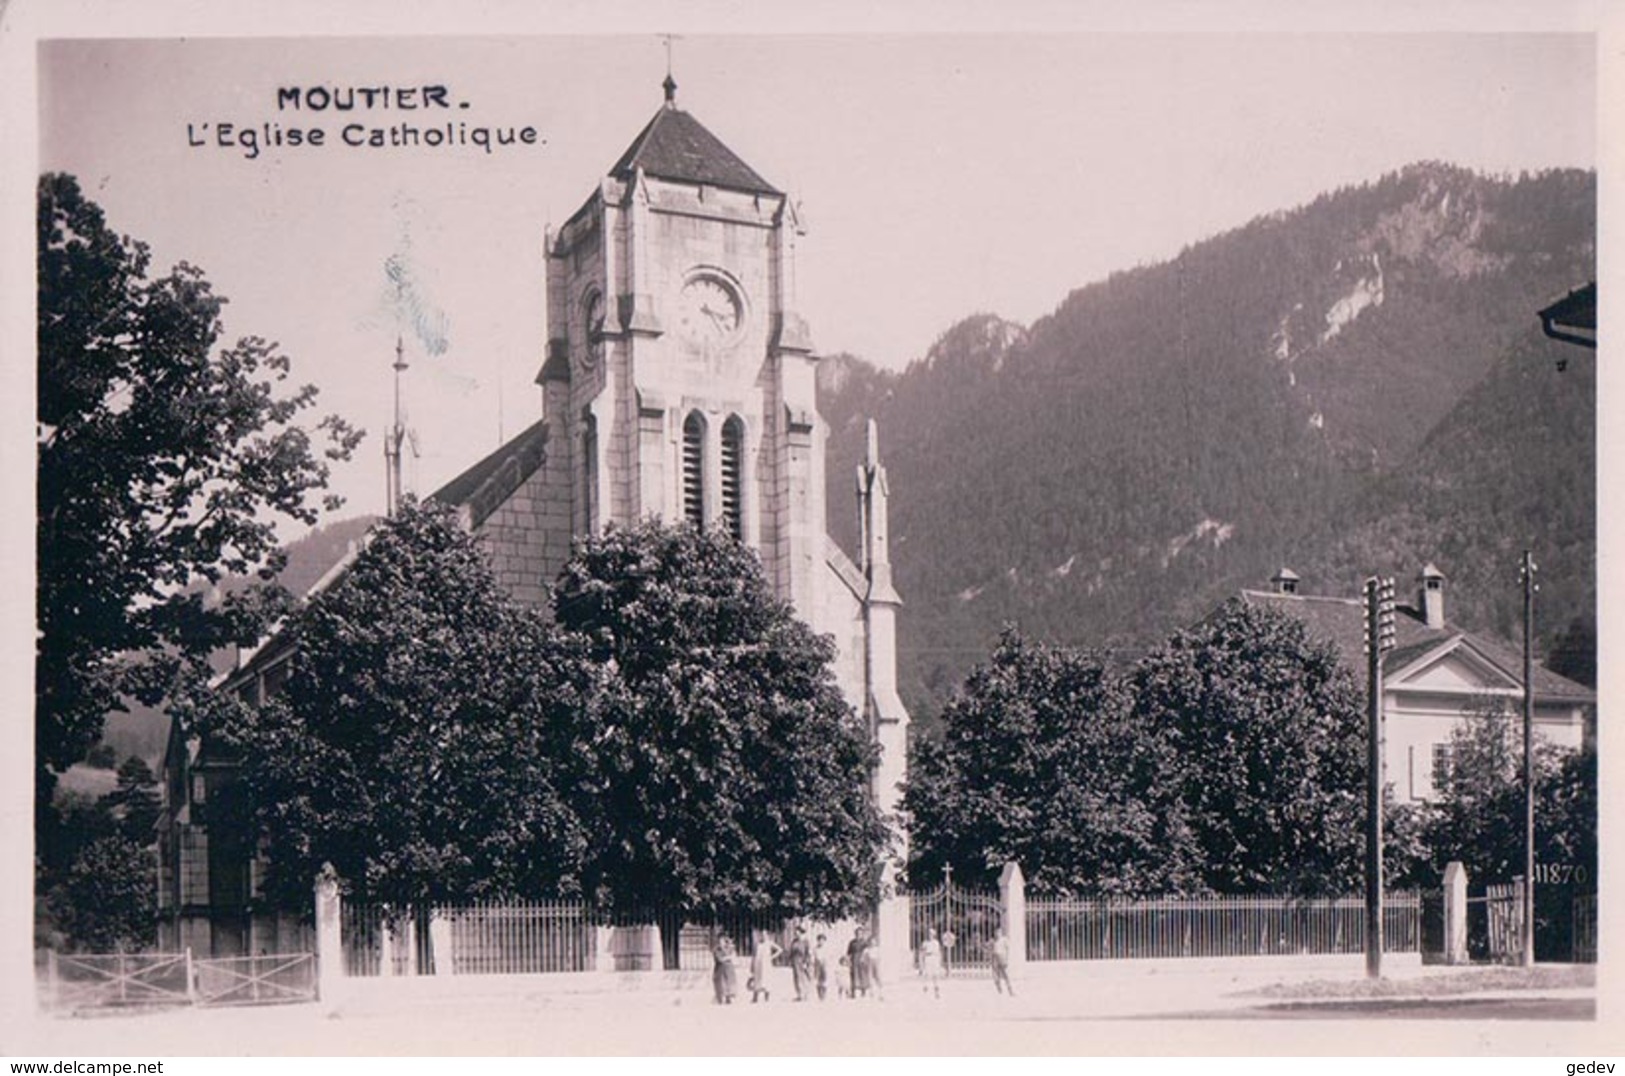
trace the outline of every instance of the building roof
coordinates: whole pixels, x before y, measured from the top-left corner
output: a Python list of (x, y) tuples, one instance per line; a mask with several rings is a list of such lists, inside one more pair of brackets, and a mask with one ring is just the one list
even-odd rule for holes
[(1538, 311), (1543, 330), (1547, 336), (1557, 340), (1592, 348), (1596, 346), (1596, 319), (1597, 285), (1594, 281), (1571, 291), (1563, 297)]
[[(1363, 602), (1359, 599), (1269, 592), (1243, 589), (1240, 598), (1249, 605), (1276, 609), (1303, 622), (1311, 635), (1333, 643), (1345, 664), (1357, 670), (1365, 667)], [(1421, 660), (1431, 653), (1463, 642), (1514, 682), (1522, 684), (1522, 651), (1489, 636), (1463, 630), (1448, 623), (1437, 629), (1427, 627), (1419, 610), (1406, 606), (1395, 607), (1395, 647), (1384, 656), (1384, 668), (1398, 670)], [(1589, 704), (1596, 701), (1595, 692), (1536, 663), (1532, 669), (1536, 698)]]
[(1568, 293), (1562, 298), (1539, 311), (1539, 317), (1561, 327), (1596, 330), (1596, 318), (1597, 284), (1591, 282)]
[(627, 180), (639, 169), (649, 176), (682, 182), (711, 185), (751, 193), (782, 194), (742, 160), (691, 115), (677, 108), (673, 97), (658, 111), (610, 170), (610, 176)]
[(454, 507), (468, 506), (471, 513), (471, 525), (477, 527), (525, 480), (535, 473), (545, 460), (548, 424), (545, 417), (524, 430), (434, 492), (429, 499)]

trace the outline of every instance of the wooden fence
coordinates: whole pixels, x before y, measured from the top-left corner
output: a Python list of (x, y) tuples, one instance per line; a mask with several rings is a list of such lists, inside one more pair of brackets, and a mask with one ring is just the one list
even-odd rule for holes
[[(1136, 901), (1028, 899), (1026, 910), (1026, 953), (1028, 961), (1356, 953), (1364, 951), (1364, 902), (1360, 897), (1310, 900), (1281, 897), (1217, 896), (1206, 898), (1149, 899)], [(1391, 894), (1384, 903), (1384, 949), (1389, 952), (1418, 952), (1420, 942), (1421, 902), (1417, 893)]]
[(101, 1009), (262, 1005), (315, 1000), (317, 993), (316, 958), (310, 953), (281, 954), (220, 958), (193, 958), (189, 950), (178, 953), (48, 954), (45, 1005), (54, 1011), (83, 1012)]

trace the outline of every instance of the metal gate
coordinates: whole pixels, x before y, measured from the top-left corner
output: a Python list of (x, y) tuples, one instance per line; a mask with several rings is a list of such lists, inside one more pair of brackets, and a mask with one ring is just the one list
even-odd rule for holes
[(194, 960), (196, 1005), (204, 1006), (262, 1005), (314, 1001), (317, 996), (317, 966), (314, 954), (298, 953)]
[(910, 949), (916, 953), (922, 942), (932, 930), (938, 931), (943, 944), (945, 966), (950, 976), (963, 972), (971, 974), (988, 974), (990, 962), (989, 955), (995, 936), (1003, 926), (1003, 911), (997, 894), (953, 885), (950, 877), (937, 889), (910, 895)]
[(186, 1005), (192, 1003), (189, 987), (191, 970), (188, 954), (58, 954), (53, 951), (48, 955), (49, 1003), (52, 1008), (74, 1011), (111, 1007)]

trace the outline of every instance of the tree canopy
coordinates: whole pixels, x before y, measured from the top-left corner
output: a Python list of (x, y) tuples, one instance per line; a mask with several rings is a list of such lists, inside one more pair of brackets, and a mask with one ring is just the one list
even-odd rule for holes
[(749, 909), (836, 915), (853, 911), (874, 894), (886, 831), (869, 791), (875, 749), (832, 678), (833, 642), (810, 631), (770, 590), (754, 552), (719, 532), (649, 522), (583, 540), (554, 587), (556, 616), (561, 627), (580, 638), (592, 671), (589, 704), (578, 713), (576, 752), (592, 835), (586, 888), (614, 908), (663, 908), (707, 915)]
[(241, 759), (241, 777), (211, 810), (226, 829), (260, 832), (269, 858), (266, 894), (295, 906), (308, 899), (311, 880), (326, 862), (336, 868), (358, 899), (398, 903), (511, 896), (563, 896), (576, 890), (583, 832), (565, 798), (571, 723), (563, 711), (578, 704), (574, 660), (539, 612), (513, 603), (494, 578), (479, 548), (446, 507), (407, 503), (395, 517), (381, 524), (338, 583), (313, 598), (285, 629), (295, 646), (285, 690), (256, 708), (232, 697), (215, 697), (206, 726), (208, 748)]
[(839, 914), (853, 910), (874, 891), (886, 833), (868, 791), (874, 750), (831, 674), (833, 643), (810, 632), (771, 594), (754, 555), (727, 536), (649, 523), (581, 541), (555, 588), (554, 620), (512, 601), (494, 579), (476, 540), (443, 507), (409, 505), (383, 524), (337, 583), (311, 600), (287, 625), (291, 672), (281, 693), (256, 709), (232, 697), (213, 697), (205, 724), (209, 748), (240, 760), (242, 775), (225, 802), (211, 801), (211, 823), (261, 835), (269, 860), (266, 895), (297, 906), (323, 863), (331, 863), (359, 899), (398, 903), (519, 896), (584, 896), (605, 911), (679, 913), (699, 918), (739, 911)]
[(1344, 894), (1356, 891), (1362, 876), (1366, 735), (1363, 693), (1330, 644), (1311, 640), (1302, 621), (1232, 599), (1195, 628), (1177, 631), (1136, 665), (1133, 685), (1135, 716), (1167, 735), (1177, 763), (1173, 778), (1198, 847), (1205, 886), (1220, 893)]
[[(289, 387), (290, 362), (273, 343), (252, 335), (220, 349), (222, 304), (199, 269), (184, 263), (151, 279), (148, 246), (115, 232), (71, 175), (47, 174), (38, 184), (37, 555), (36, 750), (39, 796), (48, 798), (56, 772), (80, 760), (99, 737), (105, 716), (130, 695), (152, 703), (168, 691), (182, 668), (227, 643), (253, 641), (285, 597), (269, 582), (277, 561), (275, 519), (312, 522), (331, 461), (347, 458), (361, 436), (337, 417), (323, 418), (312, 431), (296, 420), (315, 403), (315, 387)], [(211, 607), (199, 586), (253, 570), (262, 584)]]
[(915, 744), (907, 793), (913, 870), (928, 875), (946, 861), (990, 880), (1005, 860), (1016, 859), (1037, 891), (1094, 896), (1224, 893), (1344, 894), (1355, 890), (1361, 876), (1365, 744), (1362, 693), (1329, 647), (1309, 640), (1301, 621), (1232, 601), (1194, 628), (1178, 631), (1128, 669), (1115, 672), (1104, 656), (1033, 644), (1007, 629), (987, 666), (977, 669), (945, 712), (943, 738)]
[(1045, 893), (1082, 896), (1130, 896), (1185, 891), (1196, 885), (1195, 851), (1180, 803), (1163, 778), (1171, 766), (1166, 739), (1131, 718), (1132, 698), (1124, 681), (1102, 656), (1035, 644), (1007, 627), (987, 664), (976, 669), (943, 714), (943, 738), (915, 742), (904, 803), (911, 821), (911, 875), (927, 880), (948, 863), (968, 882), (992, 883), (1006, 861), (1019, 862), (1030, 885)]

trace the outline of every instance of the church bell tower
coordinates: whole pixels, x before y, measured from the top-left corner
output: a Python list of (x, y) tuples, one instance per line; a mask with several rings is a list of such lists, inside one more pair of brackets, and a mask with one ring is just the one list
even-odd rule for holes
[(677, 104), (675, 81), (667, 76), (664, 103), (576, 213), (547, 238), (548, 345), (538, 381), (543, 387), (553, 461), (569, 472), (570, 530), (578, 534), (649, 517), (723, 527), (757, 550), (778, 594), (804, 610), (815, 606), (824, 539), (823, 454), (815, 407), (815, 359), (806, 325), (796, 308), (795, 244), (802, 231), (793, 203)]
[[(813, 630), (835, 636), (835, 678), (881, 749), (873, 789), (877, 805), (895, 819), (904, 772), (908, 717), (896, 693), (895, 620), (901, 601), (892, 586), (888, 550), (887, 483), (874, 426), (856, 489), (865, 542), (854, 562), (826, 536), (825, 432), (816, 410), (816, 356), (796, 299), (796, 245), (803, 232), (794, 204), (677, 104), (676, 85), (667, 75), (664, 103), (579, 209), (546, 239), (548, 334), (546, 358), (536, 379), (543, 387), (547, 448), (535, 495), (523, 497), (544, 578), (552, 578), (568, 554), (570, 537), (651, 518), (723, 528), (757, 551), (774, 589)], [(884, 897), (873, 918), (887, 965), (900, 968), (908, 961), (908, 903), (888, 888), (891, 867), (881, 864)]]

